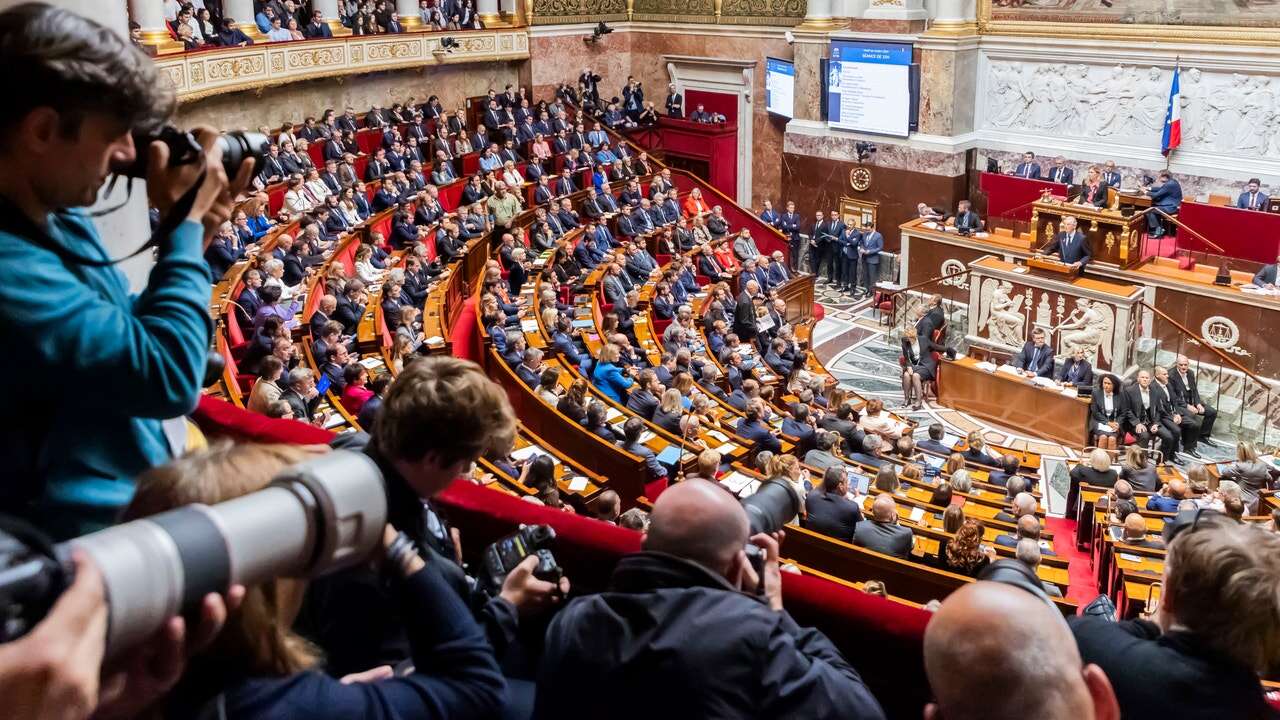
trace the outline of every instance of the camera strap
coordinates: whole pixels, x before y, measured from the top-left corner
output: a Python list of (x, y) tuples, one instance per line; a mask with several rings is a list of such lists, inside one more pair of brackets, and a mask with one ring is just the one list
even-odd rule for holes
[[(126, 256), (115, 259), (90, 258), (73, 251), (53, 238), (48, 232), (33, 221), (7, 197), (0, 195), (0, 231), (5, 231), (55, 254), (66, 264), (96, 267), (108, 267), (132, 258), (158, 246), (161, 240), (171, 234), (189, 213), (197, 192), (203, 183), (205, 174), (201, 173), (196, 182), (170, 209), (145, 244)], [(97, 218), (121, 208), (123, 203), (113, 209), (91, 215)], [(127, 194), (131, 198), (133, 184), (131, 178), (127, 187)], [(63, 216), (62, 211), (54, 211), (53, 216)]]

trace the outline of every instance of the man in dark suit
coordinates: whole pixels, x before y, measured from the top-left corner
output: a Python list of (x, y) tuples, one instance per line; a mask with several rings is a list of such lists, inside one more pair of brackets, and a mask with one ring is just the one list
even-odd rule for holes
[[(1041, 524), (1037, 517), (1031, 513), (1018, 518), (1016, 522), (1017, 528), (1015, 534), (1001, 534), (995, 538), (995, 544), (1010, 548), (1016, 548), (1020, 540), (1025, 539), (1033, 540), (1038, 544), (1041, 538), (1042, 529)], [(1053, 551), (1041, 547), (1041, 554), (1056, 555)]]
[(840, 266), (838, 276), (841, 282), (840, 289), (846, 292), (852, 293), (856, 291), (858, 280), (858, 269), (861, 256), (860, 251), (863, 239), (863, 233), (852, 224), (843, 231), (834, 252), (833, 263), (839, 262)]
[(1200, 422), (1197, 440), (1213, 446), (1218, 445), (1211, 437), (1217, 414), (1216, 409), (1204, 401), (1198, 391), (1196, 375), (1190, 368), (1189, 359), (1184, 355), (1178, 355), (1176, 359), (1174, 369), (1170, 377), (1170, 385), (1188, 414), (1197, 417)]
[(755, 280), (748, 280), (742, 292), (738, 297), (734, 315), (733, 327), (740, 340), (747, 343), (755, 339), (757, 332), (755, 307), (753, 299), (760, 291), (760, 285)]
[(891, 495), (883, 494), (877, 496), (873, 502), (871, 518), (867, 521), (857, 523), (852, 544), (904, 560), (908, 559), (914, 544), (914, 538), (911, 530), (898, 524), (897, 503)]
[(1241, 209), (1262, 211), (1266, 210), (1269, 197), (1260, 191), (1260, 180), (1256, 178), (1250, 178), (1246, 191), (1241, 193), (1237, 200), (1236, 207)]
[(1007, 487), (1009, 480), (1017, 475), (1020, 468), (1020, 460), (1016, 455), (1012, 454), (1001, 455), (1000, 462), (1000, 470), (989, 471), (988, 482), (1003, 487)]
[(540, 381), (542, 369), (543, 351), (537, 348), (526, 348), (522, 361), (516, 368), (517, 376), (530, 388), (537, 388)]
[(891, 462), (880, 455), (881, 441), (879, 436), (873, 434), (865, 435), (862, 441), (862, 447), (857, 451), (848, 453), (848, 457), (855, 462), (875, 468), (879, 468)]
[(1069, 185), (1072, 184), (1074, 175), (1072, 168), (1066, 166), (1064, 156), (1058, 156), (1048, 174), (1048, 179), (1053, 182)]
[(882, 234), (877, 231), (872, 222), (866, 222), (863, 227), (861, 244), (858, 251), (860, 255), (863, 272), (862, 281), (865, 285), (863, 293), (867, 298), (872, 296), (879, 278), (881, 256), (884, 246), (884, 240)]
[(977, 213), (972, 211), (969, 200), (960, 200), (958, 203), (957, 212), (955, 218), (955, 227), (958, 232), (962, 234), (971, 234), (980, 231), (982, 227), (982, 222)]
[[(1153, 208), (1157, 209), (1168, 215), (1175, 215), (1179, 211), (1183, 196), (1182, 189), (1178, 181), (1167, 170), (1159, 172), (1158, 179), (1158, 184), (1148, 188), (1147, 193), (1151, 200)], [(1148, 234), (1153, 239), (1162, 237), (1165, 233), (1163, 222), (1163, 216), (1153, 211), (1147, 214)]]
[(1028, 179), (1039, 179), (1041, 176), (1041, 169), (1039, 164), (1035, 160), (1034, 153), (1028, 151), (1023, 154), (1022, 160), (1011, 174)]
[(846, 542), (853, 542), (858, 523), (862, 520), (862, 514), (857, 503), (845, 497), (849, 491), (847, 474), (843, 466), (828, 466), (824, 472), (821, 485), (810, 492), (805, 499), (806, 516), (804, 524), (806, 528), (827, 536)]
[[(1123, 425), (1126, 431), (1133, 434), (1140, 446), (1149, 447), (1153, 439), (1158, 439), (1163, 447), (1173, 446), (1174, 436), (1162, 423), (1162, 410), (1161, 393), (1151, 388), (1152, 376), (1147, 370), (1140, 370), (1137, 376), (1137, 381), (1123, 391), (1125, 408)], [(1164, 462), (1171, 463), (1172, 459), (1167, 453)]]
[(362, 299), (364, 295), (364, 283), (357, 278), (353, 278), (347, 282), (343, 295), (337, 298), (337, 306), (332, 315), (333, 320), (342, 324), (344, 335), (356, 335), (360, 318), (364, 315), (365, 307)]
[(801, 248), (801, 216), (795, 212), (795, 205), (794, 201), (787, 201), (785, 211), (780, 215), (778, 229), (789, 237), (789, 245), (792, 271), (799, 271), (799, 267)]
[(946, 322), (945, 311), (942, 307), (942, 294), (935, 294), (930, 296), (926, 302), (925, 311), (916, 323), (917, 337), (923, 339), (931, 339), (935, 331), (943, 327)]
[(791, 415), (783, 418), (781, 432), (788, 437), (795, 438), (796, 449), (794, 454), (798, 457), (803, 457), (807, 451), (816, 447), (816, 429), (811, 415), (808, 406), (800, 402), (791, 404)]
[(628, 395), (626, 408), (647, 420), (652, 420), (655, 412), (660, 404), (658, 396), (663, 390), (654, 371), (650, 369), (644, 369), (638, 373), (635, 386)]
[(1264, 266), (1256, 273), (1252, 279), (1252, 283), (1260, 287), (1269, 288), (1273, 288), (1280, 284), (1280, 272), (1277, 271), (1280, 266), (1280, 254), (1278, 254), (1276, 262)]
[(682, 119), (684, 115), (684, 100), (682, 94), (677, 91), (674, 84), (669, 84), (668, 88), (669, 90), (665, 103), (668, 117)]
[(1170, 374), (1164, 366), (1155, 366), (1152, 388), (1160, 391), (1164, 401), (1164, 411), (1161, 422), (1170, 432), (1174, 439), (1173, 447), (1165, 448), (1170, 455), (1180, 439), (1183, 452), (1199, 460), (1204, 458), (1196, 450), (1201, 428), (1201, 417), (1189, 412), (1184, 397), (1170, 382)]
[(1102, 180), (1107, 186), (1119, 189), (1122, 181), (1122, 175), (1116, 168), (1116, 163), (1112, 160), (1107, 160), (1102, 173)]
[(1070, 265), (1073, 269), (1082, 270), (1091, 258), (1089, 247), (1084, 234), (1078, 231), (1076, 217), (1067, 216), (1062, 219), (1062, 230), (1054, 236), (1054, 240), (1039, 253), (1047, 255), (1057, 255), (1063, 263)]
[(953, 451), (953, 447), (945, 446), (942, 441), (945, 435), (945, 429), (941, 423), (933, 423), (927, 428), (928, 438), (917, 443), (917, 447), (922, 449), (941, 454), (948, 455)]
[(831, 409), (818, 421), (819, 428), (836, 433), (841, 437), (848, 452), (853, 452), (862, 449), (865, 434), (857, 425), (858, 415), (850, 403), (841, 403), (839, 408)]
[(1046, 336), (1044, 330), (1040, 328), (1035, 328), (1032, 333), (1032, 340), (1024, 344), (1023, 348), (1011, 360), (1012, 365), (1022, 371), (1028, 377), (1043, 377), (1052, 379), (1054, 366), (1054, 352), (1046, 343)]
[(750, 447), (756, 451), (765, 450), (775, 453), (781, 452), (782, 448), (781, 442), (761, 419), (765, 411), (763, 399), (753, 398), (748, 403), (743, 417), (737, 424), (734, 431), (740, 437), (750, 443)]
[(776, 229), (779, 229), (780, 219), (780, 215), (773, 207), (771, 201), (765, 200), (763, 203), (763, 208), (759, 215), (760, 219)]

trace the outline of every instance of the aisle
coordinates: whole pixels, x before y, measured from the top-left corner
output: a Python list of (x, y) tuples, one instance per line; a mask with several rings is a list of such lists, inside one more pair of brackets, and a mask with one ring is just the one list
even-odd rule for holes
[(1076, 549), (1076, 522), (1065, 518), (1047, 517), (1045, 521), (1046, 529), (1053, 534), (1055, 551), (1061, 556), (1069, 560), (1069, 586), (1066, 597), (1082, 607), (1093, 600), (1099, 593), (1089, 554)]

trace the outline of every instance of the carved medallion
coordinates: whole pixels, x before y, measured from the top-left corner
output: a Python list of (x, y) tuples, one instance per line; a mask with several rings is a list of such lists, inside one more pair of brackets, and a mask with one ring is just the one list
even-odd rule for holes
[(1113, 232), (1107, 232), (1105, 236), (1105, 244), (1107, 249), (1109, 253), (1113, 250), (1116, 240), (1115, 236)]

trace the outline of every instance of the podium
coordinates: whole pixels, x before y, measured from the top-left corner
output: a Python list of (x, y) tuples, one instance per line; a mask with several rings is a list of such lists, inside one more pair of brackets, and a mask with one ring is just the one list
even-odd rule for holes
[(1064, 217), (1074, 217), (1077, 221), (1077, 229), (1084, 234), (1089, 245), (1092, 262), (1106, 263), (1125, 269), (1137, 264), (1141, 259), (1139, 245), (1146, 219), (1139, 215), (1126, 216), (1115, 210), (1097, 208), (1091, 205), (1081, 205), (1047, 197), (1032, 204), (1031, 231), (1032, 249), (1037, 249), (1048, 244), (1060, 230)]

